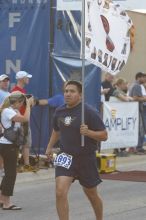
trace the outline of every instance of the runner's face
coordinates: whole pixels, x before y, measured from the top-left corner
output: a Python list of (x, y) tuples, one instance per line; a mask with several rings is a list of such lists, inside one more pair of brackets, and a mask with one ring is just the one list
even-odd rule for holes
[(79, 104), (81, 100), (81, 94), (78, 90), (77, 86), (75, 85), (68, 85), (65, 87), (64, 94), (64, 98), (68, 108), (69, 106), (70, 108), (75, 106)]

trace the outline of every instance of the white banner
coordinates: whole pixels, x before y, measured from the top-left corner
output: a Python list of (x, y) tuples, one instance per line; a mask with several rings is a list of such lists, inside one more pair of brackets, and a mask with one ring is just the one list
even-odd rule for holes
[(132, 147), (137, 146), (138, 141), (138, 137), (139, 117), (139, 112), (138, 103), (136, 102), (108, 102), (104, 102), (103, 109), (104, 112), (103, 119), (105, 125), (108, 133), (108, 139), (106, 142), (102, 142), (101, 147), (101, 149), (111, 149), (115, 148)]
[(69, 11), (67, 10), (71, 11), (76, 10), (74, 11), (81, 10), (82, 10), (82, 0), (57, 0), (57, 10), (62, 10), (60, 11), (65, 10), (66, 10)]
[(127, 10), (135, 10), (142, 9), (146, 9), (146, 0), (139, 0), (141, 1), (135, 0), (113, 0), (113, 2), (116, 2), (114, 3), (119, 4)]
[(132, 21), (129, 17), (127, 13), (118, 5), (113, 3), (106, 3), (109, 1), (103, 0), (85, 0), (85, 58), (105, 71), (110, 73), (114, 75), (120, 71), (126, 63), (130, 52), (130, 33), (129, 29), (130, 29), (132, 25)]
[[(119, 4), (124, 8), (127, 10), (146, 9), (146, 0), (139, 0), (141, 1), (135, 0), (114, 0), (112, 1), (116, 4)], [(57, 0), (57, 10), (82, 10), (82, 0)]]

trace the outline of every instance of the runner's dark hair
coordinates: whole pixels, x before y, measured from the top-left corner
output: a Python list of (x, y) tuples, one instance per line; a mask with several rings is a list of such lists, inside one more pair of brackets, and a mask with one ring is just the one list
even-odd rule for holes
[(66, 86), (71, 85), (75, 85), (78, 89), (79, 93), (82, 93), (82, 83), (79, 81), (74, 80), (70, 80), (66, 82), (65, 87), (66, 89)]

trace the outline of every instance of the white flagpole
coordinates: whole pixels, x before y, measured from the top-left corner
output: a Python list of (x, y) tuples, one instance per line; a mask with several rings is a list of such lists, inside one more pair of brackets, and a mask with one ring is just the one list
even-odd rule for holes
[[(84, 83), (85, 67), (85, 0), (82, 0), (82, 9), (81, 16), (82, 20), (81, 18), (82, 30), (82, 45), (81, 43), (82, 51), (82, 112), (81, 114), (82, 116), (81, 121), (83, 125), (84, 123), (84, 102), (85, 104), (84, 97)], [(81, 139), (81, 146), (84, 146), (84, 137), (82, 134)]]

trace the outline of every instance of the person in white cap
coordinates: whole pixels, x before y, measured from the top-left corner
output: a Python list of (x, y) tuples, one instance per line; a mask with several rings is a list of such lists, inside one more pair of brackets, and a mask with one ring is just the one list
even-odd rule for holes
[(29, 85), (29, 79), (32, 78), (32, 75), (27, 73), (26, 71), (20, 71), (16, 73), (16, 78), (17, 82), (16, 86), (12, 89), (12, 93), (14, 91), (19, 91), (25, 94), (26, 94), (26, 90), (24, 88), (28, 83)]
[[(37, 171), (36, 168), (32, 167), (30, 164), (29, 157), (30, 153), (31, 139), (31, 132), (29, 124), (25, 124), (24, 126), (25, 126), (26, 135), (27, 143), (23, 146), (22, 147), (22, 156), (24, 164), (24, 166), (20, 168), (20, 172), (33, 172)], [(19, 71), (16, 73), (16, 77), (17, 83), (15, 87), (14, 86), (11, 92), (19, 91), (20, 92), (24, 94), (27, 94), (27, 92), (25, 88), (26, 85), (29, 84), (29, 79), (33, 76), (25, 71)], [(35, 99), (34, 102), (35, 105), (48, 105), (50, 101), (49, 99), (39, 99), (41, 100)], [(20, 110), (20, 112), (23, 116), (24, 115), (26, 106), (23, 105)]]
[[(9, 96), (10, 93), (8, 92), (10, 81), (9, 76), (5, 74), (1, 74), (3, 75), (0, 75), (0, 106), (8, 95)], [(0, 155), (0, 176), (4, 176), (3, 160)], [(2, 133), (2, 129), (0, 126), (0, 130)]]
[[(26, 130), (26, 136), (27, 142), (26, 144), (22, 146), (22, 155), (24, 163), (24, 165), (20, 171), (25, 172), (31, 171), (29, 172), (37, 171), (30, 165), (29, 158), (31, 142), (31, 133), (29, 124), (25, 126)], [(20, 92), (24, 94), (28, 93), (27, 92), (24, 87), (28, 84), (29, 84), (29, 79), (33, 76), (25, 71), (18, 71), (16, 74), (16, 78), (17, 82), (16, 86), (13, 88), (11, 92), (19, 91)], [(24, 115), (26, 107), (26, 106), (23, 105), (20, 110), (20, 112), (23, 116)]]
[(10, 94), (8, 90), (9, 88), (10, 80), (8, 75), (4, 74), (0, 75), (0, 106), (4, 100), (8, 95), (9, 97), (9, 93)]
[[(23, 146), (22, 147), (22, 155), (24, 163), (24, 165), (20, 171), (24, 172), (31, 171), (29, 172), (34, 171), (32, 172), (38, 171), (32, 167), (29, 162), (29, 149), (31, 145), (31, 135), (30, 126), (28, 129), (27, 143)], [(28, 83), (29, 85), (29, 79), (33, 76), (25, 71), (20, 71), (16, 73), (16, 78), (17, 82), (16, 86), (12, 89), (12, 92), (18, 91), (24, 94), (27, 94), (27, 90), (26, 92), (25, 87)], [(34, 99), (34, 105), (39, 105), (43, 106), (48, 105), (51, 107), (55, 107), (54, 108), (64, 103), (64, 98), (61, 97), (63, 96), (59, 94), (47, 99)], [(25, 106), (22, 106), (20, 110), (20, 112), (23, 116), (25, 112)]]

